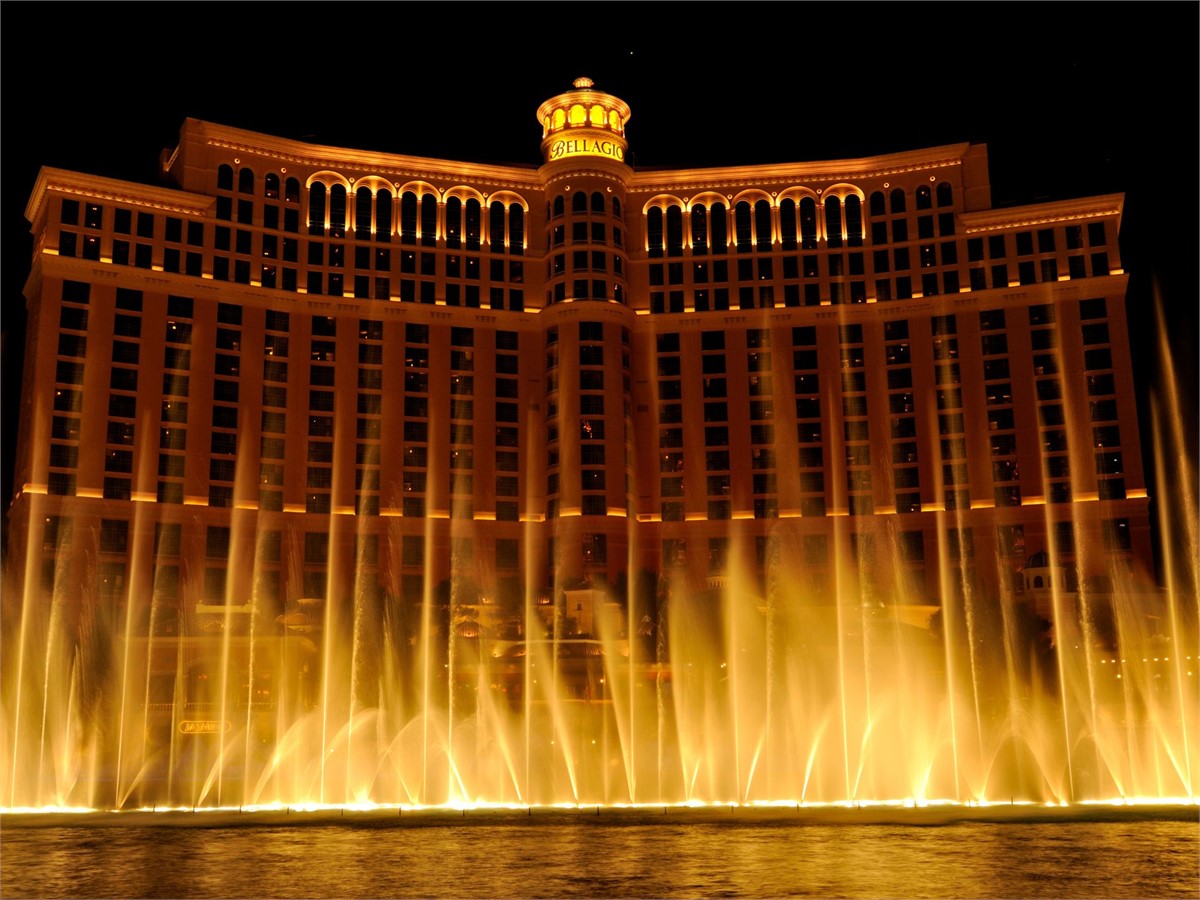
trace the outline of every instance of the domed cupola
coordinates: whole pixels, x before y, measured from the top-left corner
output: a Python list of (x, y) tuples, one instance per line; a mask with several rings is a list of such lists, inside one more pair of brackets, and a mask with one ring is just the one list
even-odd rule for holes
[(629, 106), (619, 98), (595, 89), (591, 79), (582, 76), (573, 82), (573, 90), (556, 96), (542, 103), (537, 112), (537, 117), (543, 128), (542, 153), (546, 163), (583, 157), (594, 159), (598, 158), (624, 163), (627, 146), (624, 127), (632, 115)]

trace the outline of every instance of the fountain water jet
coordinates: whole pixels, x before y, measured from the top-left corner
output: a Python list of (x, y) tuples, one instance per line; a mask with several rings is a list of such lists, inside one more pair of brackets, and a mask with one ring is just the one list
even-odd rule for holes
[[(132, 585), (127, 608), (102, 608), (96, 598), (54, 592), (48, 608), (40, 602), (34, 576), (4, 622), (3, 783), (7, 808), (349, 804), (427, 806), (567, 804), (977, 802), (998, 798), (1046, 803), (1140, 797), (1197, 799), (1193, 761), (1200, 758), (1194, 505), (1189, 498), (1191, 467), (1179, 464), (1178, 400), (1170, 391), (1152, 407), (1161, 530), (1169, 534), (1181, 518), (1190, 555), (1164, 550), (1165, 590), (1148, 592), (1116, 578), (1109, 602), (1089, 584), (1078, 591), (1051, 577), (1049, 633), (1038, 632), (1037, 611), (1009, 588), (993, 602), (975, 592), (952, 545), (943, 540), (936, 556), (945, 598), (936, 610), (920, 596), (885, 596), (865, 578), (864, 547), (851, 544), (847, 519), (834, 521), (835, 576), (830, 585), (814, 584), (783, 520), (769, 537), (762, 575), (732, 569), (707, 587), (630, 579), (628, 606), (612, 618), (597, 614), (593, 639), (569, 635), (563, 627), (566, 585), (556, 585), (549, 603), (526, 586), (520, 605), (521, 634), (503, 636), (456, 630), (455, 609), (471, 600), (459, 565), (443, 605), (433, 582), (433, 525), (426, 527), (426, 573), (420, 599), (376, 597), (361, 578), (362, 556), (345, 572), (329, 567), (326, 603), (275, 619), (255, 590), (244, 590), (264, 555), (252, 510), (234, 510), (228, 602), (171, 624), (155, 589)], [(938, 532), (964, 534), (963, 514), (943, 512)], [(1055, 527), (1047, 504), (1048, 570), (1054, 576)], [(94, 558), (62, 555), (55, 565), (95, 568)], [(350, 584), (349, 603), (334, 602), (338, 584)], [(331, 516), (331, 530), (354, 525), (351, 517)]]

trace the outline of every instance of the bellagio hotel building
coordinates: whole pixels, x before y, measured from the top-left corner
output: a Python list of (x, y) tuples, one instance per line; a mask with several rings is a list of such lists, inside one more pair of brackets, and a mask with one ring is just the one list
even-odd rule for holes
[(865, 158), (697, 169), (642, 169), (627, 162), (629, 106), (584, 78), (538, 107), (542, 165), (476, 164), (315, 145), (188, 119), (154, 186), (44, 167), (26, 207), (35, 243), (27, 285), (28, 325), (8, 556), (26, 585), (114, 599), (153, 595), (185, 612), (199, 604), (347, 597), (363, 584), (403, 597), (454, 576), (473, 579), (486, 597), (508, 582), (544, 594), (559, 586), (614, 583), (642, 569), (672, 575), (696, 587), (745, 574), (751, 585), (774, 563), (816, 591), (844, 582), (844, 567), (885, 597), (938, 599), (952, 582), (995, 592), (1018, 584), (1026, 558), (1043, 550), (1081, 576), (1149, 567), (1151, 550), (1118, 242), (1122, 194), (992, 208), (986, 145), (964, 143)]

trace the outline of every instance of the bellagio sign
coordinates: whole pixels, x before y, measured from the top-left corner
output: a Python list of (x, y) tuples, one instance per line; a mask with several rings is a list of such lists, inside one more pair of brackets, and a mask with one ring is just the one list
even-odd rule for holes
[(618, 142), (607, 139), (580, 137), (559, 140), (550, 145), (547, 158), (549, 161), (578, 156), (601, 156), (624, 162), (624, 147)]

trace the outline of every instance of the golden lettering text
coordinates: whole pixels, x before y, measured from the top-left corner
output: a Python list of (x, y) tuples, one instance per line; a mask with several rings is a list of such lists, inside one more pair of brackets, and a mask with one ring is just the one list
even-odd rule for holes
[(550, 146), (548, 157), (549, 161), (578, 156), (603, 156), (623, 162), (624, 154), (623, 147), (618, 143), (610, 140), (584, 137), (559, 140)]

